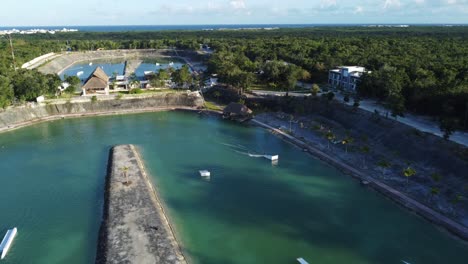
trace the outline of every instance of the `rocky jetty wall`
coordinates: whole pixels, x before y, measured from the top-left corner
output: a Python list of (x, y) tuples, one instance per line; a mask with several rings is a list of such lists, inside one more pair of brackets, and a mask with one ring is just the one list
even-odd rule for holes
[(105, 202), (103, 220), (101, 225), (96, 260), (97, 264), (113, 263), (166, 264), (185, 264), (186, 262), (178, 242), (153, 185), (146, 172), (142, 161), (133, 145), (120, 145), (112, 148), (110, 153), (106, 183)]

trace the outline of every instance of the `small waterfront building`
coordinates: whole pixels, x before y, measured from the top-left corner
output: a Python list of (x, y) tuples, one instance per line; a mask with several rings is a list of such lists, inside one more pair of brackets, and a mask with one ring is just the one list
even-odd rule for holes
[(228, 105), (228, 107), (227, 105), (223, 111), (223, 118), (237, 121), (242, 122), (243, 122), (252, 118), (252, 110), (251, 110), (246, 106), (242, 104), (233, 102)]
[(206, 88), (211, 87), (217, 86), (218, 84), (218, 78), (212, 77), (209, 78), (209, 79), (205, 81), (205, 86)]
[(123, 89), (127, 90), (129, 86), (129, 82), (130, 83), (127, 77), (123, 75), (117, 75), (115, 78), (115, 79), (112, 84), (113, 87), (111, 88), (116, 89)]
[(149, 80), (148, 81), (155, 77), (156, 76), (155, 72), (151, 71), (144, 71), (144, 76), (145, 80)]
[(40, 96), (36, 98), (36, 102), (39, 103), (41, 103), (45, 101), (45, 97), (44, 96)]
[(336, 69), (329, 70), (329, 74), (328, 83), (334, 88), (341, 88), (348, 91), (355, 91), (360, 78), (363, 74), (367, 72), (364, 67), (356, 66), (341, 66)]
[(83, 94), (84, 95), (98, 93), (103, 93), (107, 95), (109, 94), (109, 78), (105, 72), (99, 67), (97, 67), (93, 73), (89, 76), (82, 88)]

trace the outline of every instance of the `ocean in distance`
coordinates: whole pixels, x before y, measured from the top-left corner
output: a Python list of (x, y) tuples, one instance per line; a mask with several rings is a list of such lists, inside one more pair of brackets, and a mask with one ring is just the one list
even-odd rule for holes
[(71, 25), (57, 26), (20, 26), (0, 27), (0, 30), (10, 30), (14, 29), (21, 30), (37, 29), (54, 30), (65, 28), (70, 29), (76, 29), (85, 32), (111, 32), (134, 31), (153, 31), (188, 30), (218, 30), (227, 29), (231, 30), (240, 29), (264, 29), (287, 28), (300, 28), (323, 27), (346, 27), (355, 26), (370, 27), (374, 26), (389, 27), (427, 26), (465, 26), (460, 24), (228, 24), (226, 25), (220, 24), (218, 25), (120, 25), (76, 26)]

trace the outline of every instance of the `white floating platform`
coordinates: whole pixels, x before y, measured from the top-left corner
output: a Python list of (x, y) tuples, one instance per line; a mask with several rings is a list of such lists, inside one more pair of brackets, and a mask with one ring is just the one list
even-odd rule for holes
[(297, 258), (297, 261), (302, 264), (310, 264), (302, 258)]
[(15, 228), (8, 230), (0, 245), (1, 257), (2, 260), (6, 255), (8, 252), (15, 237), (17, 233), (17, 229), (15, 226)]
[(262, 155), (265, 156), (263, 157), (272, 161), (276, 161), (279, 160), (279, 155)]
[(201, 177), (210, 177), (211, 175), (209, 171), (205, 170), (200, 170), (199, 172)]

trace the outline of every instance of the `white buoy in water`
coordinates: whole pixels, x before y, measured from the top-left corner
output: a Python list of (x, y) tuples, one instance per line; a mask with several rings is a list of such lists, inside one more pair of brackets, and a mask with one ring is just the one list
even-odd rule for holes
[(15, 226), (15, 228), (8, 230), (0, 245), (1, 257), (0, 259), (3, 259), (6, 255), (17, 233), (17, 229)]
[(211, 175), (209, 171), (207, 170), (200, 170), (199, 172), (201, 177), (210, 177)]
[(276, 161), (279, 160), (279, 155), (262, 155), (265, 156), (263, 157), (272, 161)]

